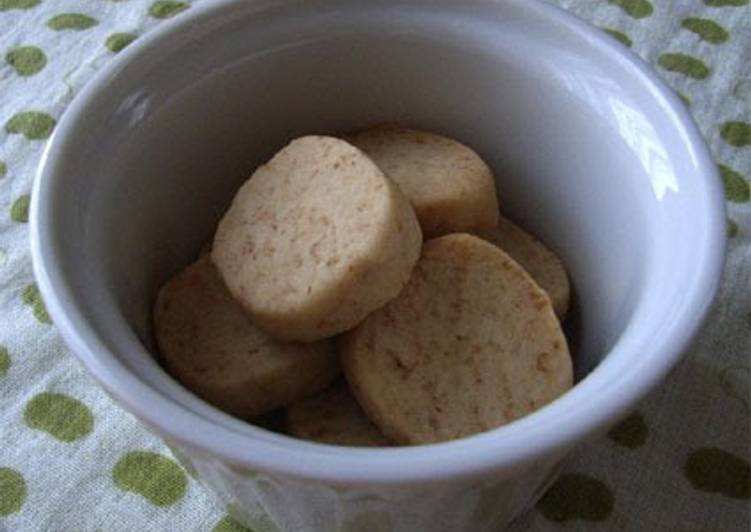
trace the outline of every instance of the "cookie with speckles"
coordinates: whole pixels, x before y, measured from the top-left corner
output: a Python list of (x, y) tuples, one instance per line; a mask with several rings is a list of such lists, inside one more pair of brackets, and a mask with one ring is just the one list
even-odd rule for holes
[(345, 381), (342, 379), (318, 394), (307, 397), (287, 407), (285, 413), (285, 430), (289, 435), (302, 439), (338, 445), (372, 447), (392, 445), (389, 441), (367, 417), (353, 397)]
[(154, 310), (155, 334), (165, 368), (181, 383), (208, 402), (229, 413), (247, 419), (286, 405), (306, 395), (324, 389), (338, 374), (338, 362), (331, 340), (307, 344), (277, 342), (257, 327), (227, 290), (208, 255), (203, 255), (193, 264), (172, 278), (160, 291)]
[(551, 299), (556, 314), (562, 322), (568, 313), (570, 294), (570, 286), (568, 276), (564, 265), (560, 258), (533, 236), (503, 216), (499, 216), (499, 224), (493, 229), (477, 233), (480, 237), (498, 246), (522, 266), (547, 294)]
[(212, 257), (231, 293), (253, 317), (256, 324), (280, 340), (316, 341), (352, 328), (371, 312), (396, 296), (406, 283), (420, 252), (422, 237), (414, 211), (398, 187), (361, 151), (344, 141), (332, 137), (309, 136), (296, 139), (257, 170), (238, 192), (219, 225), (213, 242)]
[(489, 430), (529, 414), (563, 394), (572, 384), (572, 364), (566, 341), (547, 295), (515, 261), (494, 245), (469, 234), (453, 234), (427, 241), (409, 283), (397, 298), (375, 312), (340, 340), (340, 354), (343, 370), (354, 395), (371, 420), (394, 442), (404, 444), (422, 444), (454, 439)]
[(457, 141), (427, 132), (393, 126), (379, 126), (351, 136), (349, 140), (369, 155), (385, 174), (396, 182), (413, 205), (426, 239), (454, 232), (473, 232), (494, 227), (498, 219), (498, 204), (494, 179), (490, 169), (475, 151)]

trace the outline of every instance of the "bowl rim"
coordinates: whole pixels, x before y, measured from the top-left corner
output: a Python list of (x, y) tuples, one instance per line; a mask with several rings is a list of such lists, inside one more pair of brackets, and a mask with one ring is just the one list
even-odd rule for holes
[[(629, 74), (640, 78), (679, 133), (683, 144), (695, 155), (695, 168), (705, 190), (708, 226), (694, 270), (698, 280), (685, 291), (685, 301), (664, 337), (651, 341), (651, 356), (641, 355), (647, 360), (624, 372), (615, 385), (600, 378), (602, 363), (564, 396), (535, 413), (497, 429), (458, 440), (422, 446), (369, 449), (336, 446), (291, 440), (287, 444), (251, 437), (232, 429), (227, 423), (203, 418), (143, 382), (115, 357), (87, 324), (71, 296), (50, 235), (54, 198), (52, 185), (63, 161), (70, 156), (67, 144), (99, 88), (126, 64), (201, 21), (215, 17), (227, 17), (249, 3), (242, 0), (221, 0), (197, 5), (138, 39), (97, 73), (65, 111), (43, 153), (31, 196), (30, 233), (33, 264), (38, 286), (57, 329), (80, 362), (118, 403), (165, 437), (195, 451), (217, 457), (232, 466), (300, 479), (352, 485), (403, 485), (476, 478), (518, 469), (551, 455), (560, 458), (573, 444), (615, 423), (667, 374), (683, 353), (705, 319), (718, 288), (724, 261), (725, 237), (725, 199), (716, 166), (705, 143), (686, 107), (650, 66), (616, 40), (559, 7), (536, 0), (505, 0), (529, 16), (552, 21), (586, 38), (589, 43), (629, 70)], [(614, 357), (628, 349), (619, 340), (609, 354)], [(542, 417), (555, 423), (555, 431), (541, 425)], [(602, 393), (597, 402), (586, 399), (594, 393)], [(497, 5), (501, 0), (486, 0)]]

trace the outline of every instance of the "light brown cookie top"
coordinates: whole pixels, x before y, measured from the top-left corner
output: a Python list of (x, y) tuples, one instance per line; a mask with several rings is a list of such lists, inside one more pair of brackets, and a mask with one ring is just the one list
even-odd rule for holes
[(309, 344), (279, 343), (255, 326), (237, 302), (231, 297), (208, 256), (204, 255), (196, 262), (172, 278), (159, 292), (154, 311), (155, 336), (167, 371), (194, 393), (226, 412), (247, 419), (286, 405), (303, 396), (320, 390), (327, 386), (338, 373), (338, 363), (332, 342), (326, 341)]
[(352, 396), (345, 380), (341, 379), (325, 390), (296, 402), (285, 409), (285, 430), (289, 435), (302, 439), (338, 445), (374, 447), (392, 445), (370, 421)]
[(296, 139), (257, 170), (238, 192), (219, 225), (213, 242), (212, 257), (231, 293), (253, 317), (256, 323), (274, 337), (284, 340), (311, 341), (331, 336), (354, 326), (369, 313), (397, 295), (406, 282), (419, 255), (422, 237), (414, 211), (396, 185), (383, 174), (373, 162), (358, 149), (343, 141), (331, 137), (309, 136)]
[(343, 336), (340, 343), (342, 367), (355, 397), (373, 422), (394, 442), (406, 444), (420, 444), (454, 439), (495, 428), (532, 412), (564, 393), (572, 384), (572, 364), (565, 339), (548, 297), (518, 264), (495, 246), (471, 235), (453, 234), (425, 242), (420, 259), (408, 284), (398, 297), (372, 314), (357, 327)]
[(554, 310), (561, 321), (565, 320), (569, 308), (570, 288), (568, 276), (564, 265), (560, 258), (533, 236), (503, 216), (500, 216), (498, 226), (490, 230), (479, 232), (478, 236), (498, 246), (522, 266), (539, 285), (551, 298)]
[(494, 180), (491, 170), (473, 150), (454, 140), (426, 132), (392, 126), (380, 126), (349, 137), (350, 141), (370, 156), (383, 172), (397, 183), (414, 207), (424, 235), (426, 239), (454, 232), (472, 232), (495, 227), (498, 216), (498, 205)]

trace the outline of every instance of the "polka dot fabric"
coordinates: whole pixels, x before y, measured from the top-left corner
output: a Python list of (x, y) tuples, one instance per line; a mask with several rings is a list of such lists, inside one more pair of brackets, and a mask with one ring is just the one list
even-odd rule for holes
[[(0, 0), (0, 203), (0, 389), (0, 531), (174, 531), (253, 532), (232, 519), (233, 512), (200, 487), (194, 469), (116, 405), (85, 375), (57, 335), (33, 279), (28, 248), (28, 210), (32, 180), (45, 144), (70, 101), (95, 72), (119, 52), (166, 19), (190, 9), (192, 3), (172, 0)], [(727, 196), (730, 245), (724, 281), (716, 307), (706, 327), (670, 378), (609, 434), (588, 445), (569, 460), (562, 475), (529, 513), (513, 525), (515, 531), (602, 530), (749, 530), (749, 447), (751, 323), (751, 216), (749, 180), (751, 172), (751, 8), (748, 0), (688, 0), (680, 3), (651, 0), (561, 0), (557, 3), (598, 27), (653, 65), (686, 103), (711, 146)], [(363, 514), (344, 527), (347, 531), (392, 530), (390, 520), (375, 514)], [(259, 518), (254, 532), (276, 529), (269, 521)]]

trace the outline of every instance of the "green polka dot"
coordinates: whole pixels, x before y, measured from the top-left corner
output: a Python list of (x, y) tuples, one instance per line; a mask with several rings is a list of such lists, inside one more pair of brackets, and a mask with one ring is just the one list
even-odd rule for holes
[(727, 221), (727, 234), (728, 238), (734, 238), (738, 235), (739, 231), (739, 228), (737, 222), (736, 222), (732, 219), (728, 218)]
[(681, 73), (692, 78), (699, 79), (704, 79), (708, 77), (710, 73), (710, 69), (700, 60), (694, 57), (680, 53), (668, 53), (660, 56), (658, 60), (659, 66), (668, 71)]
[(632, 47), (632, 41), (629, 36), (622, 32), (614, 29), (607, 28), (603, 28), (604, 31), (617, 40), (623, 44), (628, 47)]
[(730, 121), (723, 124), (720, 131), (722, 138), (728, 143), (737, 147), (743, 147), (751, 145), (751, 124), (738, 121)]
[(30, 198), (29, 194), (24, 194), (15, 200), (11, 207), (10, 212), (10, 216), (13, 221), (21, 223), (25, 223), (28, 222), (28, 214), (29, 208)]
[(612, 493), (606, 485), (600, 481), (587, 475), (573, 473), (563, 475), (550, 489), (538, 503), (538, 507), (542, 514), (548, 519), (555, 522), (562, 523), (572, 520), (597, 521), (605, 520), (612, 512), (614, 504), (614, 498)]
[(57, 31), (66, 30), (76, 30), (78, 31), (87, 29), (97, 25), (99, 21), (87, 15), (79, 13), (63, 13), (53, 17), (47, 22), (47, 26), (52, 29)]
[(187, 3), (169, 0), (158, 0), (149, 7), (148, 12), (153, 18), (164, 19), (169, 18), (190, 7)]
[(5, 162), (1, 161), (0, 162), (0, 178), (4, 177), (7, 173), (7, 166)]
[(163, 507), (173, 505), (184, 497), (188, 482), (187, 476), (176, 462), (162, 455), (145, 451), (132, 451), (125, 454), (116, 464), (112, 474), (115, 485), (122, 490), (139, 494), (152, 504)]
[(17, 512), (22, 508), (27, 496), (27, 492), (26, 483), (22, 475), (14, 469), (4, 467), (0, 469), (0, 517), (4, 517)]
[(64, 442), (71, 442), (85, 437), (93, 431), (94, 418), (89, 408), (82, 402), (66, 395), (58, 393), (45, 392), (37, 395), (27, 403), (23, 413), (24, 420), (27, 426), (33, 429), (45, 431), (57, 439)]
[(24, 304), (32, 308), (32, 312), (35, 318), (42, 323), (47, 324), (51, 324), (51, 320), (47, 312), (46, 307), (43, 301), (36, 285), (37, 284), (31, 284), (26, 287), (22, 293), (22, 300)]
[(648, 0), (609, 0), (609, 3), (619, 6), (630, 16), (638, 19), (650, 16), (653, 12), (653, 6)]
[(712, 20), (692, 17), (683, 20), (682, 27), (698, 35), (700, 39), (715, 44), (723, 43), (728, 40), (729, 36), (728, 32), (721, 26)]
[(198, 473), (195, 467), (189, 458), (181, 451), (176, 447), (170, 444), (166, 444), (170, 450), (174, 458), (176, 459), (189, 475), (195, 479), (198, 479)]
[(385, 512), (366, 512), (358, 515), (349, 521), (345, 522), (340, 532), (392, 532), (393, 527), (390, 515)]
[(0, 11), (4, 11), (16, 9), (29, 9), (38, 5), (41, 0), (0, 0)]
[(743, 203), (748, 202), (751, 197), (751, 191), (748, 182), (740, 174), (724, 164), (718, 165), (723, 182), (726, 197), (729, 201), (737, 203)]
[(686, 477), (697, 490), (714, 493), (719, 493), (731, 498), (748, 500), (751, 496), (751, 468), (746, 460), (718, 448), (701, 448), (691, 453), (688, 457), (684, 466), (684, 473)]
[(749, 0), (704, 0), (705, 5), (715, 7), (737, 7), (747, 5), (749, 4)]
[(14, 68), (19, 75), (26, 77), (34, 75), (43, 69), (47, 62), (46, 56), (42, 50), (35, 46), (22, 46), (14, 49), (7, 53), (5, 59), (8, 64)]
[(635, 412), (608, 433), (609, 438), (619, 445), (626, 447), (630, 449), (635, 449), (641, 447), (646, 441), (648, 434), (648, 429), (644, 421), (643, 417), (639, 412)]
[(26, 111), (15, 114), (5, 123), (5, 129), (8, 133), (15, 134), (21, 134), (30, 140), (41, 140), (49, 137), (56, 124), (56, 120), (46, 113), (37, 111)]
[(6, 376), (11, 365), (11, 358), (9, 352), (5, 346), (0, 346), (0, 378), (4, 377)]
[(255, 532), (240, 524), (231, 517), (226, 515), (222, 520), (217, 523), (212, 530), (212, 532)]
[(131, 43), (136, 39), (136, 35), (129, 33), (114, 33), (107, 37), (105, 42), (105, 46), (111, 51), (116, 53), (123, 49)]

